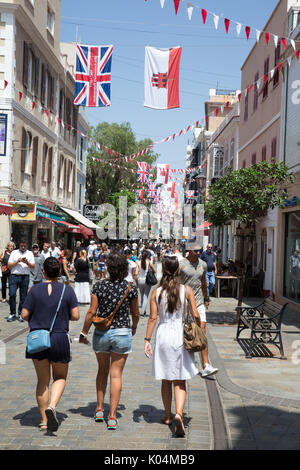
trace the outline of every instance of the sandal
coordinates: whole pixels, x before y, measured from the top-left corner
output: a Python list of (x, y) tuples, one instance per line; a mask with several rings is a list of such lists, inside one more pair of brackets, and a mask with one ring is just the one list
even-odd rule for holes
[(45, 411), (47, 418), (47, 428), (48, 430), (53, 432), (57, 431), (58, 427), (59, 427), (59, 423), (56, 416), (56, 412), (54, 408), (50, 406)]
[(104, 414), (103, 410), (99, 409), (96, 409), (94, 417), (94, 420), (97, 422), (103, 422), (104, 420)]
[(179, 437), (184, 437), (185, 435), (184, 425), (183, 422), (182, 417), (181, 415), (177, 413), (174, 418), (175, 430), (175, 434)]
[(172, 415), (168, 416), (169, 417), (165, 416), (164, 418), (162, 418), (161, 422), (166, 425), (170, 426), (172, 423)]
[(114, 418), (112, 418), (110, 417), (107, 423), (107, 429), (110, 430), (116, 430), (118, 426), (118, 420)]
[(38, 426), (40, 431), (47, 431), (47, 423), (40, 423)]

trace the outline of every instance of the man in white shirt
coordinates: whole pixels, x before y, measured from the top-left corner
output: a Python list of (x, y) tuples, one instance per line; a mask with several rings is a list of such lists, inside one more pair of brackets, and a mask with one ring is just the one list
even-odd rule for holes
[(50, 255), (55, 258), (57, 259), (61, 256), (61, 252), (59, 248), (56, 246), (56, 242), (52, 240), (50, 249), (49, 252), (50, 250)]
[[(34, 269), (35, 262), (33, 253), (27, 249), (27, 242), (23, 240), (19, 244), (19, 249), (12, 251), (8, 261), (8, 268), (11, 272), (10, 277), (9, 294), (10, 314), (7, 320), (9, 322), (13, 321), (17, 319), (21, 322), (25, 321), (21, 317), (21, 311), (27, 294), (29, 283), (31, 270)], [(20, 299), (18, 309), (18, 317), (16, 314), (16, 294), (19, 287)]]
[(43, 251), (42, 249), (41, 254), (44, 258), (45, 261), (48, 257), (52, 256), (51, 255), (50, 248), (50, 244), (46, 242), (44, 242), (43, 247)]

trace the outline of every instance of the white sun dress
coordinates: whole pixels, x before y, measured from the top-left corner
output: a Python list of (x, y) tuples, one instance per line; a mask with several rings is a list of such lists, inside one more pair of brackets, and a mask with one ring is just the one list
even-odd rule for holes
[(183, 324), (185, 293), (185, 288), (181, 285), (180, 290), (181, 308), (170, 315), (167, 309), (167, 297), (166, 292), (163, 292), (160, 304), (158, 300), (162, 288), (157, 288), (156, 300), (158, 308), (159, 322), (156, 331), (155, 342), (152, 366), (152, 375), (158, 380), (185, 380), (190, 379), (199, 373), (193, 354), (189, 352), (184, 348), (183, 339)]

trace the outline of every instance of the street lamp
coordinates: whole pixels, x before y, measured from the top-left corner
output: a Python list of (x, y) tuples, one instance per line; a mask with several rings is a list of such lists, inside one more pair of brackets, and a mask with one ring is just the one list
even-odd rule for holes
[(201, 192), (205, 187), (206, 183), (206, 175), (199, 173), (200, 174), (196, 175), (194, 179), (195, 179), (198, 186)]

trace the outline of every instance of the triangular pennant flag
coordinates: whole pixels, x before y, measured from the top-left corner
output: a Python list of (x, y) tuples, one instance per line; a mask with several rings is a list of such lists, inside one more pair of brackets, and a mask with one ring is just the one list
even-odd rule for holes
[(296, 50), (296, 44), (294, 40), (292, 39), (291, 38), (290, 42), (294, 50), (295, 52)]
[(4, 91), (8, 85), (8, 83), (5, 79), (4, 82)]
[(226, 32), (228, 34), (230, 23), (230, 19), (225, 18), (224, 20)]
[(219, 108), (217, 108), (215, 112), (215, 116), (218, 117), (219, 112)]
[(32, 103), (32, 110), (35, 108), (36, 104), (36, 103), (34, 100)]
[(274, 39), (275, 47), (277, 47), (278, 43), (278, 36), (277, 35), (273, 35)]
[(188, 16), (189, 20), (191, 20), (193, 12), (194, 6), (193, 4), (189, 3), (187, 3), (187, 8)]
[(205, 24), (207, 17), (207, 11), (204, 9), (202, 9), (202, 14), (203, 24)]
[(270, 73), (271, 77), (272, 80), (274, 76), (274, 69), (272, 69)]
[(174, 0), (175, 13), (177, 14), (180, 2), (180, 0)]
[(44, 110), (44, 111), (48, 118), (49, 120), (49, 113), (47, 109)]
[(238, 97), (239, 103), (241, 100), (241, 92), (240, 94), (239, 92)]
[(296, 50), (296, 55), (298, 61), (299, 59), (300, 50)]
[(256, 39), (258, 43), (260, 39), (261, 30), (260, 32), (260, 30), (256, 30)]
[(265, 74), (264, 77), (265, 84), (267, 84), (268, 80), (268, 74)]
[(244, 92), (245, 97), (247, 97), (248, 91), (248, 89), (245, 89)]
[(59, 125), (61, 125), (61, 121), (59, 117), (57, 117), (57, 122), (58, 120)]
[(250, 33), (251, 29), (249, 26), (246, 26), (245, 29), (247, 40), (249, 40)]
[(19, 92), (19, 101), (21, 101), (23, 96), (23, 93), (21, 92)]
[(282, 43), (284, 47), (285, 50), (287, 47), (285, 38), (281, 38)]
[(266, 32), (265, 35), (265, 37), (267, 45), (269, 44), (269, 37), (270, 37), (268, 32)]
[(251, 84), (249, 88), (249, 93), (250, 93), (253, 87), (253, 84)]
[(292, 59), (291, 57), (292, 56), (288, 57), (287, 61), (289, 66), (290, 67), (291, 67), (291, 63)]
[(161, 5), (162, 9), (164, 6), (165, 0), (160, 0)]
[(215, 29), (218, 30), (219, 18), (219, 16), (215, 14), (213, 15), (214, 17), (214, 21)]
[(257, 82), (256, 81), (257, 87), (258, 90), (260, 87), (261, 80), (259, 78)]
[(229, 107), (229, 101), (227, 101), (226, 104), (226, 109), (230, 108)]
[(241, 26), (241, 23), (237, 23), (236, 26), (237, 35), (240, 36), (241, 28), (242, 24)]
[(221, 112), (223, 115), (224, 110), (224, 106), (222, 104), (221, 108)]

